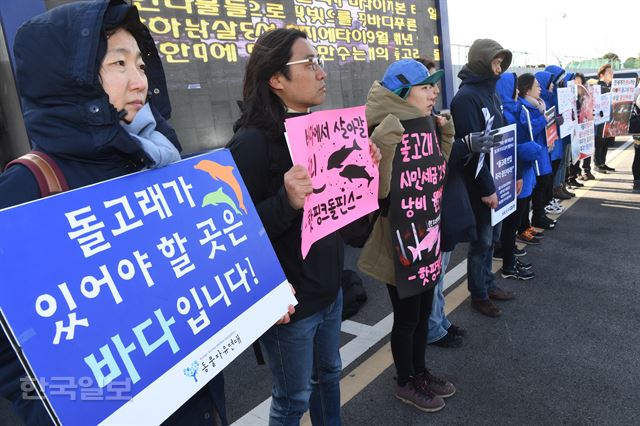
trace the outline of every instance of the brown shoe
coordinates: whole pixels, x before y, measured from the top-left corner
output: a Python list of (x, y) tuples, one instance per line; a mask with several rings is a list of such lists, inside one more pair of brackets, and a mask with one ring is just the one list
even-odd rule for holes
[(488, 300), (472, 300), (471, 303), (472, 308), (476, 310), (482, 314), (486, 316), (496, 318), (502, 316), (502, 311), (495, 305), (491, 301), (487, 299)]
[(506, 301), (511, 300), (515, 298), (515, 294), (514, 293), (504, 289), (497, 287), (493, 290), (488, 293), (490, 299), (501, 301)]
[(427, 370), (417, 374), (416, 377), (418, 380), (422, 380), (424, 385), (432, 392), (436, 395), (442, 398), (446, 398), (450, 397), (455, 394), (456, 390), (455, 386), (450, 382), (443, 378), (435, 376), (427, 369)]
[(395, 397), (405, 403), (411, 405), (425, 412), (435, 412), (441, 410), (445, 405), (444, 399), (434, 393), (424, 385), (423, 380), (415, 378), (403, 386), (396, 385), (396, 390)]

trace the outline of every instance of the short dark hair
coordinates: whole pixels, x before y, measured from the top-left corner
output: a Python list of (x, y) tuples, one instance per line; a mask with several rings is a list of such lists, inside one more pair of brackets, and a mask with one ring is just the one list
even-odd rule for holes
[(598, 77), (599, 77), (605, 74), (607, 70), (612, 68), (612, 64), (608, 63), (601, 66), (598, 71)]
[(276, 29), (260, 35), (246, 65), (243, 86), (243, 95), (241, 116), (235, 127), (254, 126), (266, 130), (268, 135), (273, 136), (281, 134), (284, 130), (284, 118), (286, 111), (286, 107), (280, 98), (270, 89), (269, 80), (274, 74), (281, 73), (286, 79), (290, 79), (289, 68), (286, 63), (290, 61), (292, 54), (292, 45), (300, 38), (307, 39), (306, 33), (296, 29)]
[(419, 62), (427, 68), (427, 70), (431, 69), (432, 68), (437, 68), (437, 66), (434, 60), (430, 58), (426, 57), (421, 57), (417, 59), (414, 59)]
[(578, 78), (580, 78), (582, 82), (581, 84), (586, 84), (586, 78), (584, 74), (579, 72), (576, 72), (574, 78), (574, 80)]
[(518, 93), (520, 97), (524, 97), (528, 91), (532, 89), (535, 81), (535, 76), (530, 73), (524, 73), (518, 77), (517, 83), (517, 87)]

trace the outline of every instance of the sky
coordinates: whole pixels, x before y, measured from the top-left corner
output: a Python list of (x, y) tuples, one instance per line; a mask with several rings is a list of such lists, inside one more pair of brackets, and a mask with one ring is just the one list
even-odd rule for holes
[[(627, 1), (613, 0), (597, 2), (586, 0), (539, 0), (526, 2), (498, 0), (448, 0), (450, 39), (452, 45), (470, 45), (476, 38), (488, 38), (493, 39), (514, 52), (514, 59), (519, 58), (529, 64), (545, 63), (566, 65), (570, 60), (601, 57), (608, 52), (614, 52), (623, 59), (640, 56), (640, 0)], [(464, 63), (463, 48), (452, 47), (453, 64)], [(456, 56), (462, 56), (462, 62), (456, 61)], [(545, 45), (545, 37), (549, 41)], [(528, 11), (526, 5), (530, 5)]]

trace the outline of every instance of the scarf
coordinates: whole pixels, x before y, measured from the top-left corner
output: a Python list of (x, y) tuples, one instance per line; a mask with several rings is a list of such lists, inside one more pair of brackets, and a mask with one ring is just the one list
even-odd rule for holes
[(140, 145), (152, 162), (151, 168), (158, 168), (180, 160), (180, 154), (174, 145), (161, 133), (156, 130), (156, 122), (149, 104), (147, 102), (138, 112), (131, 123), (128, 124), (123, 121), (119, 123)]
[(535, 98), (529, 95), (526, 95), (525, 98), (531, 105), (536, 107), (543, 115), (546, 111), (546, 107), (545, 102), (541, 99)]

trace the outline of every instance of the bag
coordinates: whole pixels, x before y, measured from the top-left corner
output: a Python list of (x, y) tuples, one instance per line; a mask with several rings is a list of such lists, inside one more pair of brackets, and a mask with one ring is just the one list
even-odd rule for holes
[(347, 319), (356, 314), (367, 300), (366, 292), (364, 288), (362, 279), (360, 277), (354, 270), (343, 270), (341, 281), (341, 285), (343, 293), (343, 301), (342, 320)]
[(38, 184), (41, 198), (69, 190), (67, 182), (60, 168), (52, 158), (43, 152), (35, 150), (33, 150), (8, 163), (4, 170), (6, 170), (16, 164), (20, 164), (28, 168), (34, 176)]

